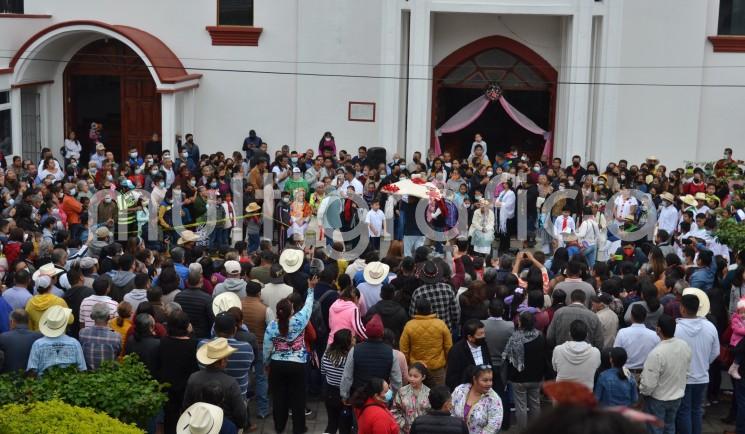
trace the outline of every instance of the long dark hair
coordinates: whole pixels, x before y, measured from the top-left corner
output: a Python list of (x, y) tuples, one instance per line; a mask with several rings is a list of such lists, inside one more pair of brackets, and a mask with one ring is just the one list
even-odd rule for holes
[(385, 381), (379, 378), (373, 377), (361, 388), (357, 389), (353, 395), (351, 399), (352, 406), (356, 408), (362, 408), (367, 400), (372, 397), (382, 392)]
[(332, 364), (337, 365), (340, 361), (344, 359), (350, 350), (352, 345), (352, 332), (348, 329), (342, 329), (335, 332), (333, 339), (333, 341), (326, 350), (325, 356), (327, 357)]
[(743, 274), (745, 274), (745, 265), (739, 265), (736, 270), (735, 273), (733, 280), (733, 285), (736, 286), (742, 286), (745, 282), (745, 278), (743, 278)]
[(656, 286), (647, 278), (642, 278), (640, 281), (641, 294), (644, 301), (646, 302), (649, 313), (652, 313), (658, 310), (660, 306), (660, 303), (658, 297), (658, 292)]
[(552, 260), (551, 271), (554, 275), (562, 274), (564, 272), (569, 261), (569, 256), (568, 251), (565, 247), (561, 247), (556, 249)]
[(618, 377), (625, 382), (628, 378), (625, 373), (623, 368), (627, 361), (627, 354), (625, 349), (621, 347), (612, 347), (609, 356), (611, 360), (612, 366), (618, 368)]
[(287, 336), (289, 329), (289, 321), (292, 314), (292, 308), (293, 310), (292, 302), (287, 298), (286, 298), (279, 301), (276, 306), (276, 316), (280, 334), (282, 336)]

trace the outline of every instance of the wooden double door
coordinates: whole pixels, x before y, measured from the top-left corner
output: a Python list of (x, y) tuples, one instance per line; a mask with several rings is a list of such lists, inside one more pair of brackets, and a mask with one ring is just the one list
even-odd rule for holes
[(127, 158), (130, 147), (136, 147), (142, 156), (145, 143), (150, 140), (153, 133), (161, 133), (161, 99), (156, 90), (156, 85), (143, 61), (131, 49), (121, 42), (109, 39), (96, 41), (81, 49), (70, 61), (64, 72), (65, 114), (66, 135), (71, 130), (76, 131), (84, 150), (82, 158), (84, 162), (95, 149), (95, 143), (88, 137), (92, 122), (103, 123), (103, 144), (121, 161)]

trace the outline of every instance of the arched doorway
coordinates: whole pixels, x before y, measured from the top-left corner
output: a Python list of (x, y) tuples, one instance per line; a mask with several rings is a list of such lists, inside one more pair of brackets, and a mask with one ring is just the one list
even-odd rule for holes
[[(445, 58), (433, 69), (432, 118), (433, 131), (464, 106), (482, 94), (489, 82), (496, 82), (503, 90), (505, 96), (513, 106), (546, 130), (553, 131), (555, 113), (557, 72), (545, 59), (523, 44), (503, 36), (490, 36), (473, 42), (457, 50)], [(478, 120), (459, 132), (443, 135), (440, 139), (443, 151), (449, 151), (456, 158), (467, 158), (475, 133), (481, 133), (488, 144), (488, 153), (491, 161), (497, 152), (506, 152), (513, 145), (529, 153), (532, 158), (540, 157), (544, 144), (543, 138), (524, 130), (510, 119), (499, 104), (490, 104)]]
[(112, 151), (116, 157), (126, 158), (130, 147), (137, 147), (142, 154), (144, 145), (154, 132), (160, 134), (161, 124), (161, 99), (156, 90), (156, 85), (147, 67), (140, 57), (130, 48), (118, 40), (110, 39), (99, 39), (83, 47), (72, 57), (64, 71), (65, 124), (68, 130), (74, 130), (84, 145), (84, 159), (94, 151), (95, 143), (87, 137), (92, 122), (103, 123), (104, 142), (108, 150)]
[[(27, 39), (16, 52), (6, 68), (0, 69), (0, 74), (10, 74), (11, 98), (20, 109), (11, 112), (13, 155), (37, 155), (43, 143), (60, 143), (69, 128), (81, 129), (82, 139), (88, 138), (89, 122), (86, 127), (82, 119), (78, 120), (73, 102), (83, 100), (74, 94), (74, 76), (84, 81), (99, 76), (101, 93), (96, 100), (104, 105), (104, 95), (110, 95), (105, 104), (116, 107), (116, 82), (119, 87), (119, 114), (111, 107), (111, 119), (119, 118), (119, 144), (112, 143), (116, 121), (101, 120), (109, 134), (106, 145), (110, 148), (116, 147), (116, 157), (125, 157), (129, 145), (141, 147), (153, 132), (161, 132), (163, 150), (174, 151), (176, 134), (194, 131), (193, 117), (186, 117), (185, 113), (194, 114), (194, 96), (176, 98), (176, 94), (199, 87), (201, 75), (189, 73), (174, 52), (158, 37), (139, 28), (90, 20), (73, 20), (56, 23), (37, 32)], [(144, 70), (149, 74), (150, 81), (143, 74)], [(86, 93), (84, 86), (80, 85), (81, 92)]]

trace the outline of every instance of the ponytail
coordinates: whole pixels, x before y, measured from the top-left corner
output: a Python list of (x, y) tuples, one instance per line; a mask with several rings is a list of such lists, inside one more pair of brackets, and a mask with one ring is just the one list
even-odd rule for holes
[(628, 378), (625, 371), (624, 366), (627, 361), (627, 354), (624, 348), (620, 347), (615, 347), (610, 350), (610, 357), (612, 366), (617, 368), (618, 372), (618, 378), (625, 382)]
[(292, 312), (292, 302), (286, 298), (279, 301), (276, 306), (276, 315), (280, 336), (287, 336), (289, 329), (289, 320), (291, 316)]

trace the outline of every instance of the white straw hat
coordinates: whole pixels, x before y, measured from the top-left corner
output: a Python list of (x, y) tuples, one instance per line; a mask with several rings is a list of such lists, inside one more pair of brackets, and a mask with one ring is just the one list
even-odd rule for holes
[(217, 434), (221, 431), (224, 415), (222, 408), (214, 405), (202, 402), (198, 402), (193, 404), (182, 413), (177, 423), (177, 433), (182, 434)]

